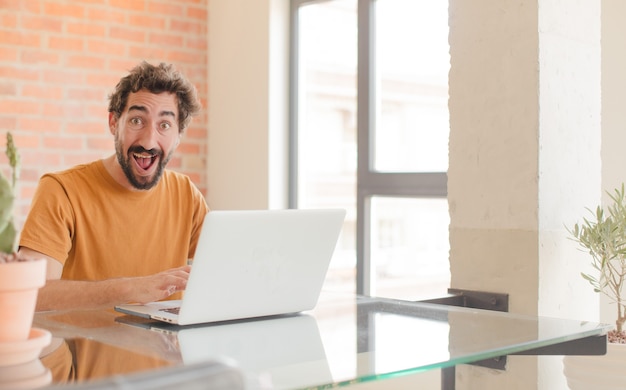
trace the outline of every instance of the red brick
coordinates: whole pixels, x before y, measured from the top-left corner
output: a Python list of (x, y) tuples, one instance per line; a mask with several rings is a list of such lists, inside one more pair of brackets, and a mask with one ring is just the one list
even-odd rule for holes
[(120, 8), (128, 10), (140, 11), (144, 11), (146, 9), (144, 0), (110, 0), (109, 2), (112, 7), (116, 8)]
[(73, 55), (68, 57), (67, 61), (67, 65), (72, 68), (87, 69), (92, 70), (101, 68), (103, 65), (105, 60), (102, 57), (86, 55)]
[(69, 118), (82, 117), (84, 113), (83, 104), (73, 104), (65, 102), (49, 103), (44, 102), (42, 105), (42, 115), (46, 117), (58, 117)]
[[(91, 103), (90, 105), (88, 101), (83, 104), (84, 113), (85, 117), (89, 118), (94, 119), (102, 118), (103, 121), (107, 121), (108, 115), (108, 93), (106, 102), (98, 103)], [(113, 89), (111, 87), (111, 92)]]
[(34, 115), (39, 114), (40, 106), (38, 102), (18, 100), (5, 98), (0, 106), (0, 114), (29, 114)]
[(20, 147), (21, 160), (23, 165), (35, 166), (42, 168), (46, 172), (54, 170), (50, 167), (60, 167), (62, 160), (60, 151), (43, 151), (35, 149), (30, 150), (22, 147)]
[(185, 153), (197, 154), (199, 151), (199, 145), (197, 144), (186, 142), (180, 142), (182, 143), (178, 146), (177, 151), (180, 153)]
[[(99, 8), (88, 8), (87, 11), (87, 20), (97, 20), (108, 23), (109, 25), (114, 24), (123, 24), (127, 23), (127, 18), (126, 13), (117, 10), (106, 8), (105, 9)], [(96, 2), (98, 0), (93, 0)]]
[(0, 129), (16, 129), (17, 127), (17, 118), (14, 116), (1, 116), (0, 114)]
[(14, 0), (0, 0), (0, 9), (1, 9), (6, 12), (7, 11), (20, 11), (21, 7), (20, 2), (18, 2)]
[(143, 27), (155, 29), (164, 29), (166, 26), (165, 18), (161, 17), (151, 17), (144, 14), (140, 14), (136, 15), (129, 15), (129, 25), (136, 27)]
[(35, 15), (31, 16), (27, 15), (23, 15), (21, 19), (21, 23), (22, 27), (30, 31), (36, 31), (38, 30), (48, 32), (54, 32), (59, 33), (63, 31), (63, 21), (57, 18), (51, 18), (51, 17)]
[[(185, 131), (184, 137), (191, 140), (194, 140), (194, 142), (198, 142), (197, 140), (201, 141), (205, 140), (207, 136), (207, 131), (203, 128), (205, 127), (200, 128), (192, 126), (188, 127)], [(192, 123), (192, 124), (195, 123), (195, 117)]]
[(0, 61), (11, 62), (17, 62), (19, 52), (17, 48), (16, 47), (12, 47), (0, 46)]
[(201, 51), (206, 52), (208, 48), (208, 41), (206, 38), (198, 37), (194, 37), (188, 37), (186, 40), (186, 48), (193, 49)]
[(22, 96), (35, 98), (43, 100), (61, 100), (63, 97), (63, 88), (59, 86), (54, 86), (46, 85), (39, 83), (33, 84), (27, 84), (23, 85), (22, 90)]
[(185, 174), (190, 177), (191, 181), (194, 183), (198, 183), (201, 181), (201, 177), (202, 177), (200, 173), (196, 173), (186, 172)]
[(28, 32), (13, 30), (7, 31), (2, 31), (2, 43), (8, 45), (14, 45), (30, 47), (41, 47), (42, 36), (38, 34)]
[(92, 54), (106, 54), (107, 56), (116, 55), (123, 56), (127, 55), (127, 44), (120, 42), (112, 42), (106, 39), (107, 38), (101, 39), (92, 38), (87, 40), (87, 51)]
[[(19, 132), (12, 132), (15, 144), (21, 152), (23, 151), (35, 149), (39, 149), (40, 145), (39, 139), (41, 138), (37, 135), (29, 134), (21, 131)], [(3, 140), (2, 145), (4, 145), (4, 135), (2, 139)]]
[[(1, 26), (5, 29), (13, 29), (17, 28), (17, 15), (15, 14), (1, 14), (0, 17), (0, 26)], [(0, 9), (1, 9), (6, 12), (6, 8), (5, 10), (0, 4)]]
[(67, 98), (75, 100), (80, 100), (81, 102), (90, 101), (102, 101), (106, 98), (106, 94), (102, 90), (98, 88), (93, 88), (88, 86), (81, 88), (69, 88), (67, 92)]
[(39, 173), (37, 169), (32, 169), (27, 167), (30, 165), (28, 161), (24, 161), (22, 158), (22, 163), (21, 178), (27, 180), (38, 181), (41, 175)]
[(189, 6), (187, 10), (187, 16), (191, 17), (192, 18), (204, 21), (206, 21), (208, 17), (208, 12), (206, 7), (199, 7)]
[(44, 4), (44, 14), (54, 16), (59, 16), (65, 18), (84, 18), (85, 14), (84, 6), (69, 2), (49, 1)]
[(113, 59), (109, 61), (109, 65), (110, 70), (114, 72), (115, 81), (111, 85), (111, 89), (115, 86), (121, 77), (123, 77), (127, 74), (129, 70), (133, 68), (139, 64), (141, 60), (146, 59), (142, 56), (139, 56), (131, 54), (132, 50), (132, 45), (129, 49), (129, 55), (124, 59)]
[(85, 4), (87, 9), (88, 8), (95, 6), (93, 5), (99, 6), (106, 7), (107, 1), (108, 0), (70, 0), (74, 3), (80, 3)]
[(48, 69), (43, 74), (42, 78), (44, 82), (56, 84), (69, 85), (82, 85), (83, 83), (84, 75), (80, 72), (76, 72), (72, 70), (68, 70)]
[(184, 8), (179, 2), (175, 3), (162, 3), (150, 2), (148, 5), (148, 13), (152, 14), (156, 13), (165, 15), (170, 17), (174, 16), (175, 17), (184, 15)]
[(48, 40), (48, 47), (52, 49), (58, 50), (69, 51), (83, 51), (85, 47), (84, 41), (82, 38), (78, 38), (63, 36), (51, 36)]
[[(22, 0), (21, 3), (22, 7), (21, 11), (24, 13), (41, 14), (43, 13), (43, 6), (40, 1), (36, 1)], [(10, 1), (15, 1), (13, 0), (7, 0)]]
[(11, 81), (5, 80), (0, 80), (0, 95), (5, 96), (15, 96), (17, 91), (17, 87), (15, 83)]
[(81, 153), (73, 154), (67, 154), (69, 153), (64, 154), (62, 158), (62, 162), (64, 166), (69, 167), (74, 166), (80, 164), (84, 164), (95, 160), (94, 154), (90, 152), (86, 151)]
[[(168, 51), (163, 48), (153, 47), (143, 45), (141, 46), (131, 46), (129, 49), (129, 53), (131, 57), (139, 58), (144, 59), (153, 64), (164, 61)], [(136, 61), (135, 65), (140, 62)]]
[(140, 29), (127, 28), (127, 27), (112, 26), (110, 29), (110, 37), (114, 39), (120, 39), (125, 41), (138, 42), (144, 43), (146, 39), (146, 32)]
[(207, 60), (204, 54), (200, 54), (194, 51), (178, 51), (172, 50), (168, 52), (166, 58), (167, 60), (174, 63), (203, 63), (207, 61)]
[(114, 144), (114, 139), (112, 135), (107, 138), (98, 138), (92, 137), (87, 139), (87, 150), (101, 151), (113, 153), (115, 147)]
[(66, 124), (66, 133), (71, 134), (79, 134), (90, 135), (107, 134), (107, 122), (103, 120), (104, 121), (98, 122), (74, 122)]
[(149, 43), (154, 44), (158, 44), (160, 48), (163, 45), (173, 46), (179, 48), (184, 46), (184, 39), (182, 36), (174, 34), (158, 33), (151, 33), (149, 36)]
[(179, 31), (190, 34), (199, 35), (206, 35), (206, 23), (195, 22), (191, 22), (183, 20), (172, 20), (170, 24), (171, 31)]
[(71, 137), (54, 135), (52, 136), (43, 136), (43, 147), (47, 149), (56, 149), (75, 150), (79, 150), (83, 148), (83, 142), (81, 138), (75, 137)]
[[(22, 174), (21, 181), (19, 187), (19, 194), (18, 199), (32, 199), (36, 191), (37, 186), (33, 184), (24, 184), (25, 180), (30, 180)], [(30, 204), (23, 204), (19, 209), (20, 215), (26, 216), (30, 209)], [(20, 227), (23, 226), (24, 221), (22, 221)]]
[(57, 65), (60, 61), (58, 52), (38, 50), (24, 50), (21, 55), (21, 59), (24, 64), (46, 64)]
[(27, 69), (23, 67), (5, 66), (0, 66), (0, 79), (5, 78), (15, 80), (27, 80), (25, 81), (39, 80), (39, 72), (34, 69)]
[(106, 28), (104, 25), (98, 24), (91, 22), (72, 22), (67, 24), (66, 28), (68, 33), (83, 36), (91, 36), (104, 37), (106, 33)]
[(178, 155), (174, 154), (169, 162), (167, 168), (179, 171), (182, 165), (182, 163), (180, 155)]
[[(113, 92), (114, 88), (117, 84), (120, 78), (124, 76), (126, 72), (112, 73), (106, 69), (102, 69), (94, 73), (90, 73), (85, 75), (86, 84), (95, 87), (103, 88), (108, 94)], [(130, 63), (134, 64), (130, 66), (129, 65), (128, 70), (138, 62), (128, 62), (126, 63)]]
[(61, 119), (55, 120), (48, 118), (37, 117), (37, 118), (26, 117), (22, 117), (18, 119), (18, 127), (20, 130), (33, 131), (60, 132), (62, 129), (62, 124)]

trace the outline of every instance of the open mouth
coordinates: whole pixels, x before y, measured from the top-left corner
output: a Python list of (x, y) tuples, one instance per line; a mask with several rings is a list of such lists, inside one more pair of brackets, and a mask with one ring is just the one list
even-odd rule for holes
[(145, 171), (149, 170), (155, 163), (157, 159), (157, 155), (147, 154), (133, 153), (133, 157), (139, 167)]

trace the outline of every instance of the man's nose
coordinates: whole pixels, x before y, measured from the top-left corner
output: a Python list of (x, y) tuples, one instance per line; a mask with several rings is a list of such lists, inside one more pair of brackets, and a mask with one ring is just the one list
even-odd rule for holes
[(151, 120), (141, 133), (140, 141), (142, 145), (145, 149), (151, 149), (157, 146), (159, 142), (157, 142), (159, 134), (158, 123)]

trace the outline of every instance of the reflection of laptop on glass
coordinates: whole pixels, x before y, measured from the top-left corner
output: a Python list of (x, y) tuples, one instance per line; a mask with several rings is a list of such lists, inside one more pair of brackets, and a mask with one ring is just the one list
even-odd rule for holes
[(245, 374), (246, 389), (267, 388), (301, 388), (320, 383), (329, 383), (332, 378), (316, 319), (306, 313), (257, 319), (252, 319), (222, 323), (201, 324), (182, 327), (160, 322), (128, 316), (116, 317), (118, 322), (168, 334), (176, 338), (183, 365), (192, 365), (208, 361), (230, 361)]
[[(210, 211), (205, 218), (183, 300), (155, 302), (143, 305), (130, 304), (115, 306), (117, 311), (181, 325), (192, 324), (293, 313), (313, 309), (316, 305), (341, 228), (345, 215), (345, 210), (326, 209), (322, 210), (274, 210)], [(172, 307), (180, 307), (178, 314), (173, 313)]]

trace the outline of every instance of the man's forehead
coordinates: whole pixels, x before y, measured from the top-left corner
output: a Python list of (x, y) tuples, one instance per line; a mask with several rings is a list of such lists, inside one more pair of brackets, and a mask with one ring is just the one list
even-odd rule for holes
[(152, 112), (160, 112), (158, 113), (169, 112), (174, 113), (176, 116), (178, 112), (177, 97), (174, 93), (164, 92), (156, 94), (145, 90), (142, 90), (137, 92), (131, 92), (128, 97), (126, 108), (127, 112), (133, 109), (140, 109), (141, 111)]

